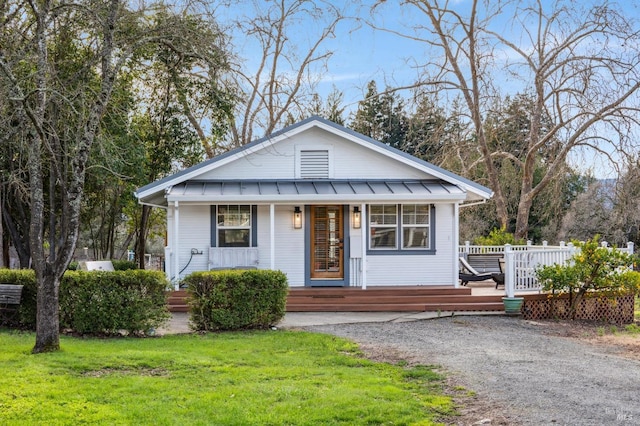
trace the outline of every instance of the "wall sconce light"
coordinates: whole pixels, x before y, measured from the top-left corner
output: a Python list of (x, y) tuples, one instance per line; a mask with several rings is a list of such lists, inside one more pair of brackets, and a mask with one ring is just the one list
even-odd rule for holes
[(294, 210), (293, 217), (293, 225), (294, 229), (301, 229), (302, 227), (302, 213), (300, 207), (296, 206)]
[(352, 220), (353, 228), (356, 229), (360, 229), (361, 227), (361, 215), (360, 208), (356, 205), (353, 209), (352, 216)]

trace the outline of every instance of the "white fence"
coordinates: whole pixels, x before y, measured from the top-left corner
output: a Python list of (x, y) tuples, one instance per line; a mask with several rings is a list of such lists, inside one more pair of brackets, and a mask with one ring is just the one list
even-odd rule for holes
[[(540, 291), (542, 287), (538, 281), (535, 271), (539, 267), (565, 263), (579, 250), (571, 244), (565, 244), (561, 242), (559, 246), (550, 246), (545, 243), (541, 246), (533, 246), (530, 242), (526, 245), (514, 246), (509, 245), (501, 246), (474, 246), (466, 242), (464, 246), (459, 246), (459, 255), (464, 256), (471, 254), (504, 254), (505, 290), (507, 297), (513, 297), (516, 291), (521, 292)], [(616, 249), (630, 254), (634, 254), (634, 244), (630, 242), (626, 248), (618, 248)], [(603, 248), (608, 246), (607, 242), (602, 242)]]

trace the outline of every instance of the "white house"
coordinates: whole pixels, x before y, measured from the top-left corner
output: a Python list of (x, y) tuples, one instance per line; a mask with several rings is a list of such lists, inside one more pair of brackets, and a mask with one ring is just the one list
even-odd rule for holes
[(140, 188), (136, 193), (139, 202), (167, 210), (166, 274), (176, 284), (190, 272), (221, 268), (244, 268), (277, 269), (286, 273), (291, 287), (316, 286), (356, 286), (363, 287), (405, 285), (458, 285), (458, 256), (459, 210), (462, 206), (483, 202), (492, 196), (492, 190), (322, 118), (312, 117), (271, 135)]

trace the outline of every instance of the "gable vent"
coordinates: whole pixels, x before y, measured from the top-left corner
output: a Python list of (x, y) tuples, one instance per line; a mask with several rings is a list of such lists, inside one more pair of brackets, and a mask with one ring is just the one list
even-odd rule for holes
[(304, 179), (307, 178), (329, 178), (329, 150), (304, 150), (300, 152), (300, 177)]

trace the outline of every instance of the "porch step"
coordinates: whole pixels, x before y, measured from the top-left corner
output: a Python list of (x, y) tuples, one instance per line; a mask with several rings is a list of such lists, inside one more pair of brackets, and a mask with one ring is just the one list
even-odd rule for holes
[[(414, 287), (406, 286), (404, 287), (380, 287), (363, 290), (359, 288), (292, 288), (289, 292), (286, 308), (288, 312), (410, 312), (437, 311), (488, 311), (497, 312), (505, 310), (500, 296), (494, 295), (472, 296), (470, 288), (454, 288), (449, 286), (435, 287)], [(184, 289), (168, 293), (167, 301), (170, 312), (188, 312), (188, 306), (186, 302), (187, 293)]]
[(430, 304), (350, 304), (334, 305), (328, 304), (324, 305), (320, 304), (306, 304), (287, 305), (287, 312), (421, 312), (454, 311), (462, 311), (469, 312), (473, 311), (482, 312), (504, 312), (503, 302), (497, 303), (452, 303)]
[(291, 288), (287, 301), (287, 312), (390, 312), (457, 311), (483, 311), (500, 312), (504, 310), (501, 296), (493, 295), (473, 296), (471, 288), (454, 288), (450, 286), (433, 287), (429, 286), (404, 287), (380, 287), (363, 289), (357, 288)]

